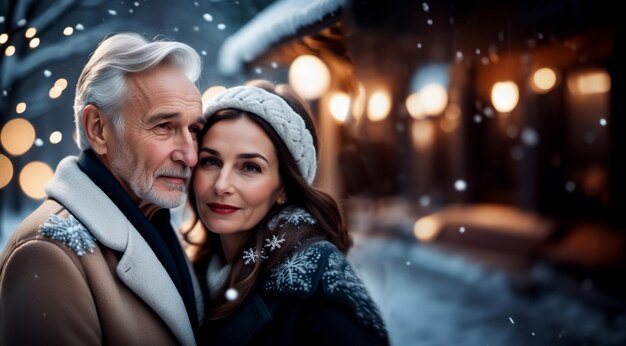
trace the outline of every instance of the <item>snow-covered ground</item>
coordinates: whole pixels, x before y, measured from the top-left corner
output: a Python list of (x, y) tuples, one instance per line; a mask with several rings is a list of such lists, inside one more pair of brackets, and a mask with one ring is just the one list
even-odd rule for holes
[[(583, 302), (575, 296), (549, 285), (540, 285), (534, 290), (517, 290), (506, 272), (481, 264), (455, 253), (450, 253), (434, 246), (398, 239), (366, 238), (355, 238), (355, 245), (349, 255), (379, 306), (386, 321), (392, 345), (424, 345), (429, 346), (446, 345), (490, 345), (626, 345), (626, 310), (612, 311)], [(532, 273), (539, 278), (550, 278), (553, 273), (544, 268), (535, 268)]]

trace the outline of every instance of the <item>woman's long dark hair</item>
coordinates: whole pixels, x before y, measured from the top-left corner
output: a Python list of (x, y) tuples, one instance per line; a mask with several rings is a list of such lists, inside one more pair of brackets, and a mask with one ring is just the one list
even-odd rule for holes
[[(275, 147), (279, 164), (279, 173), (287, 195), (287, 201), (284, 205), (274, 204), (264, 219), (249, 232), (246, 240), (238, 251), (242, 252), (250, 248), (262, 249), (264, 241), (274, 235), (280, 236), (284, 233), (285, 242), (262, 261), (257, 261), (252, 265), (245, 265), (242, 256), (238, 257), (231, 264), (231, 269), (225, 283), (211, 301), (205, 319), (219, 319), (233, 312), (255, 288), (259, 279), (268, 273), (270, 269), (286, 257), (294, 248), (316, 240), (328, 240), (344, 253), (348, 251), (352, 243), (348, 233), (338, 205), (330, 195), (308, 184), (299, 171), (298, 166), (280, 137), (272, 127), (258, 116), (236, 109), (225, 109), (217, 112), (209, 117), (205, 126), (198, 139), (199, 146), (208, 130), (214, 124), (222, 120), (246, 117), (258, 124), (270, 138)], [(308, 107), (289, 86), (284, 84), (278, 85), (262, 80), (255, 80), (246, 84), (258, 87), (281, 97), (302, 117), (313, 138), (315, 147), (318, 152), (317, 134)], [(209, 260), (215, 254), (224, 256), (218, 235), (209, 231), (199, 243), (189, 239), (190, 232), (185, 233), (185, 239), (192, 244), (199, 246), (199, 250), (192, 259), (206, 297), (209, 297), (206, 285), (206, 273)], [(269, 229), (268, 222), (288, 205), (307, 210), (318, 222), (312, 225), (292, 225), (287, 223), (275, 230)], [(232, 301), (225, 299), (225, 290), (233, 287), (238, 293), (238, 298)], [(195, 212), (197, 210), (195, 192), (191, 189), (189, 195), (189, 200)], [(196, 216), (196, 225), (192, 230), (202, 224)]]

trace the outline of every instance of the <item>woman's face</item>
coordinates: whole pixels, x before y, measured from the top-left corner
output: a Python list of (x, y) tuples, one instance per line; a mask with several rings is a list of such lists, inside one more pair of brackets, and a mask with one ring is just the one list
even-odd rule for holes
[(248, 231), (260, 222), (278, 198), (284, 198), (284, 189), (279, 174), (279, 163), (274, 145), (261, 127), (245, 116), (235, 119), (217, 121), (206, 133), (199, 149), (199, 160), (192, 181), (192, 185), (195, 192), (199, 216), (210, 231), (222, 235)]

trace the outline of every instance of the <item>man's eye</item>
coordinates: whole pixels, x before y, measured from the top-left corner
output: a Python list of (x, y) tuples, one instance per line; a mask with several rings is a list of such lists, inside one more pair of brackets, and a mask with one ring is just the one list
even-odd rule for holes
[(193, 138), (197, 138), (197, 137), (201, 131), (201, 128), (196, 126), (193, 126), (189, 128), (189, 131)]

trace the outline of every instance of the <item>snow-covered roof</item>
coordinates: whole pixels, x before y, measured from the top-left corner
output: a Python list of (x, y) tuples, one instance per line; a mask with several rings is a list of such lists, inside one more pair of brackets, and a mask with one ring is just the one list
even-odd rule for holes
[(320, 21), (328, 15), (340, 9), (345, 4), (347, 0), (279, 0), (262, 11), (240, 29), (225, 40), (219, 51), (217, 64), (221, 72), (227, 74), (232, 74), (240, 71), (244, 64), (251, 61), (268, 50), (274, 44), (278, 43), (282, 39), (296, 34), (298, 30)]

